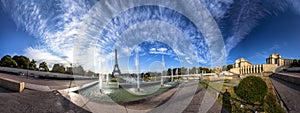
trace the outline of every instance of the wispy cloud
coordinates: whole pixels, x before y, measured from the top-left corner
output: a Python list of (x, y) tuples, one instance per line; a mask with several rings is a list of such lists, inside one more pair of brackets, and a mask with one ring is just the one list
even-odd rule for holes
[[(274, 0), (270, 1), (260, 0), (238, 0), (233, 3), (227, 11), (225, 15), (219, 18), (225, 19), (227, 21), (225, 26), (227, 26), (226, 29), (228, 32), (224, 33), (229, 35), (226, 37), (226, 46), (227, 52), (228, 54), (231, 50), (233, 48), (245, 38), (255, 27), (259, 25), (259, 21), (270, 15), (277, 15), (282, 12), (285, 11), (290, 8), (299, 13), (300, 15), (300, 1), (298, 0)], [(222, 26), (224, 25), (220, 24), (222, 28)], [(225, 1), (227, 0), (222, 0)]]
[[(87, 50), (91, 50), (90, 53), (96, 56), (95, 62), (100, 62), (96, 59), (100, 58), (104, 61), (110, 61), (114, 55), (113, 51), (115, 47), (120, 47), (120, 56), (128, 56), (140, 42), (146, 41), (157, 40), (168, 44), (178, 56), (187, 56), (191, 60), (203, 63), (209, 63), (210, 56), (209, 49), (206, 44), (211, 42), (205, 42), (201, 34), (195, 30), (199, 30), (190, 22), (185, 17), (165, 9), (160, 9), (155, 12), (146, 8), (141, 8), (122, 13), (122, 17), (116, 18), (107, 26), (107, 31), (103, 32), (100, 37), (99, 28), (104, 26), (97, 26), (95, 22), (90, 24), (82, 24), (82, 20), (92, 18), (85, 18), (87, 13), (98, 0), (71, 0), (48, 0), (44, 1), (26, 0), (1, 0), (0, 6), (3, 11), (9, 14), (19, 28), (27, 32), (40, 40), (42, 47), (36, 48), (27, 48), (24, 53), (34, 59), (62, 62), (73, 62), (74, 47), (78, 46), (76, 42), (79, 36), (83, 32), (78, 29), (86, 28), (90, 28), (88, 33), (92, 32), (86, 42), (87, 46), (83, 45)], [(284, 11), (292, 6), (293, 10), (300, 14), (300, 0), (274, 0), (270, 1), (258, 0), (200, 0), (206, 7), (217, 21), (221, 27), (228, 26), (228, 35), (225, 42), (227, 53), (240, 42), (258, 25), (260, 20), (269, 15), (278, 14), (278, 12)], [(113, 16), (108, 12), (100, 11), (99, 14), (94, 14), (95, 21), (101, 21), (106, 19), (103, 15)], [(158, 48), (152, 53), (162, 54), (163, 53), (168, 54), (168, 50), (162, 50)], [(151, 22), (135, 25), (139, 22), (153, 20), (157, 19), (160, 23)], [(221, 23), (223, 19), (231, 20), (225, 25)], [(152, 17), (153, 12), (161, 15), (159, 17)], [(82, 57), (89, 57), (83, 55), (88, 51), (83, 50)], [(179, 58), (185, 60), (185, 57)], [(197, 51), (196, 53), (190, 51)], [(171, 28), (175, 26), (177, 28)], [(141, 21), (136, 21), (140, 19)]]
[(57, 63), (64, 64), (62, 65), (70, 66), (70, 64), (72, 62), (68, 62), (73, 60), (71, 59), (73, 58), (69, 57), (65, 59), (62, 58), (57, 56), (52, 53), (48, 52), (48, 50), (46, 49), (41, 48), (37, 49), (33, 48), (30, 47), (25, 50), (25, 56), (27, 56), (32, 59), (33, 59), (38, 62), (36, 63), (42, 63), (40, 62), (46, 61), (49, 67), (52, 68), (53, 65)]
[(31, 35), (37, 38), (41, 43), (37, 49), (32, 47), (25, 49), (25, 54), (34, 59), (40, 60), (44, 60), (50, 63), (56, 62), (58, 63), (73, 62), (73, 53), (74, 41), (77, 36), (79, 27), (81, 23), (83, 16), (96, 1), (75, 0), (71, 1), (59, 0), (44, 1), (26, 0), (1, 0), (0, 7), (1, 5), (2, 10), (9, 14), (19, 28), (27, 32)]

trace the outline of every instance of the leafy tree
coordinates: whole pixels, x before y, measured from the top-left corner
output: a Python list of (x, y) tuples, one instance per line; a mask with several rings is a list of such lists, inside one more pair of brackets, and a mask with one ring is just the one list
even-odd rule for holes
[(84, 75), (85, 72), (83, 67), (81, 66), (77, 66), (79, 67), (74, 67), (73, 70), (73, 74)]
[(227, 65), (226, 70), (227, 71), (228, 71), (234, 67), (232, 66), (234, 65), (231, 64)]
[(172, 71), (169, 67), (167, 72), (168, 74), (166, 75), (171, 75), (172, 74), (171, 71)]
[(21, 55), (22, 56), (18, 56), (16, 55), (11, 59), (15, 60), (18, 65), (18, 68), (27, 69), (29, 68), (29, 64), (30, 62), (29, 58), (26, 57)]
[(204, 71), (204, 73), (211, 73), (213, 71), (211, 69), (204, 67), (199, 67), (199, 69), (198, 73), (202, 73), (200, 72)]
[(89, 70), (90, 71), (85, 72), (85, 76), (91, 76), (95, 74), (94, 72)]
[(293, 61), (290, 66), (293, 67), (300, 67), (300, 60), (295, 60), (297, 59), (293, 60)]
[(47, 71), (48, 73), (49, 69), (46, 62), (43, 62), (39, 64), (39, 70), (43, 71)]
[(265, 95), (266, 95), (268, 90), (267, 91), (267, 86), (263, 79), (259, 77), (255, 76), (250, 76), (241, 80), (236, 90), (235, 91), (238, 96), (242, 99), (248, 102), (253, 103), (258, 102), (262, 103)]
[(188, 73), (187, 69), (188, 71), (188, 69), (184, 67), (183, 67), (180, 69), (181, 75), (184, 75)]
[(2, 57), (0, 62), (0, 66), (9, 67), (16, 68), (18, 65), (15, 60), (12, 59), (10, 55), (5, 55), (7, 56)]
[(32, 59), (29, 64), (29, 69), (32, 70), (37, 70), (37, 68), (36, 61), (33, 59)]
[(178, 71), (178, 75), (182, 75), (182, 68), (177, 68)]
[(73, 68), (71, 67), (67, 67), (66, 72), (65, 70), (65, 74), (73, 74)]
[(54, 64), (52, 70), (52, 72), (63, 73), (65, 73), (65, 67), (62, 65), (58, 64)]
[[(193, 67), (190, 72), (191, 73), (196, 74), (196, 69), (197, 71), (196, 67)], [(199, 73), (199, 72), (198, 71), (198, 73)]]

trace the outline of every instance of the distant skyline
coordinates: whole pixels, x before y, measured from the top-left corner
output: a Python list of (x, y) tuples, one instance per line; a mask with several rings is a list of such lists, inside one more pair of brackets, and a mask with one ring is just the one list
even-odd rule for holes
[[(226, 64), (233, 64), (236, 59), (240, 58), (244, 58), (253, 64), (264, 64), (266, 59), (272, 53), (277, 53), (281, 54), (283, 58), (296, 59), (300, 59), (300, 30), (300, 10), (299, 6), (290, 4), (300, 4), (298, 0), (291, 0), (271, 2), (256, 0), (250, 3), (247, 0), (234, 2), (229, 0), (220, 0), (220, 3), (213, 2), (209, 3), (204, 0), (199, 0), (207, 8), (215, 19), (221, 31), (227, 53)], [(39, 62), (46, 61), (50, 66), (55, 63), (71, 64), (74, 59), (73, 50), (75, 39), (79, 33), (80, 25), (83, 19), (83, 15), (88, 12), (93, 5), (97, 3), (97, 0), (85, 2), (81, 1), (66, 1), (60, 0), (30, 3), (22, 0), (15, 0), (15, 2), (9, 2), (9, 0), (2, 0), (0, 4), (0, 57), (7, 55), (24, 55)], [(198, 57), (195, 61), (191, 56), (183, 58), (181, 58), (190, 64), (180, 64), (178, 54), (178, 50), (187, 51), (183, 47), (173, 48), (166, 44), (158, 42), (148, 42), (140, 43), (139, 47), (143, 47), (144, 53), (140, 52), (141, 70), (157, 69), (160, 67), (152, 65), (158, 65), (161, 60), (161, 56), (164, 55), (167, 68), (172, 67), (191, 66), (210, 66), (209, 55), (209, 49), (205, 43), (204, 39), (201, 33), (195, 33), (197, 30), (192, 22), (175, 11), (170, 10), (159, 7), (137, 7), (137, 8), (119, 15), (120, 17), (112, 22), (108, 25), (107, 33), (97, 37), (99, 43), (111, 44), (104, 37), (114, 36), (118, 36), (117, 32), (125, 31), (126, 28), (118, 28), (117, 24), (126, 21), (128, 13), (133, 17), (139, 16), (142, 17), (155, 12), (156, 10), (162, 11), (167, 15), (156, 20), (167, 22), (171, 25), (175, 26), (185, 34), (185, 36), (191, 36), (186, 39), (199, 47), (192, 49), (190, 53), (196, 52)], [(134, 48), (130, 48), (120, 47), (120, 55), (129, 54), (129, 59), (120, 58), (120, 63), (128, 62), (133, 64), (128, 66), (128, 70), (134, 70), (134, 60), (133, 59), (135, 55)], [(113, 61), (106, 61), (108, 64), (103, 64), (113, 69)], [(195, 44), (192, 40), (195, 39), (202, 41)], [(127, 27), (136, 25), (133, 21)], [(108, 53), (110, 59), (113, 60), (113, 56)], [(138, 21), (142, 21), (137, 18), (131, 20)], [(173, 37), (163, 37), (172, 40)], [(149, 12), (145, 12), (146, 9), (152, 10)], [(275, 6), (268, 6), (272, 3)], [(245, 7), (240, 7), (242, 3)], [(174, 36), (179, 36), (173, 32)], [(168, 32), (173, 30), (166, 29)], [(163, 25), (159, 27), (167, 27)], [(173, 19), (177, 17), (180, 19)], [(142, 33), (137, 35), (143, 35)]]

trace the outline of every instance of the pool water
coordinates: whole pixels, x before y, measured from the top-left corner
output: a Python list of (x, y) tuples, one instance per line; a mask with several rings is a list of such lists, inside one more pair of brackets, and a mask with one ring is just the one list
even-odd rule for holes
[(118, 88), (107, 88), (107, 85), (106, 88), (102, 89), (102, 94), (100, 93), (99, 84), (94, 85), (86, 89), (85, 89), (78, 91), (80, 95), (93, 101), (102, 102), (128, 102), (135, 101), (147, 98), (160, 93), (167, 90), (178, 83), (174, 82), (173, 83), (169, 83), (165, 84), (162, 88), (160, 85), (156, 85), (144, 87), (142, 87), (141, 91), (144, 91), (148, 94), (144, 95), (138, 95), (133, 92), (130, 91), (133, 91), (129, 88), (130, 89)]

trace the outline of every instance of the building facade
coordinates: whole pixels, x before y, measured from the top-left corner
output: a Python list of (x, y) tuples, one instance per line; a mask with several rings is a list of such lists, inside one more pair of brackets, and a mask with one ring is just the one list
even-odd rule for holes
[(234, 68), (238, 68), (247, 66), (251, 66), (252, 64), (245, 59), (244, 58), (240, 58), (236, 60), (234, 66)]
[(244, 58), (240, 58), (236, 60), (234, 64), (234, 68), (230, 69), (230, 72), (237, 74), (243, 74), (241, 75), (250, 74), (254, 74), (266, 72), (275, 72), (275, 71), (278, 67), (285, 66), (289, 66), (293, 63), (294, 59), (284, 59), (280, 54), (274, 53), (270, 55), (269, 58), (266, 58), (266, 64), (263, 64), (253, 65), (245, 59)]
[(276, 64), (278, 66), (290, 66), (293, 62), (294, 59), (286, 59), (282, 58), (282, 56), (281, 55), (277, 53), (274, 53), (270, 55), (269, 58), (266, 59), (266, 63), (269, 64)]
[(230, 69), (230, 72), (237, 74), (245, 75), (246, 74), (257, 74), (265, 72), (275, 72), (275, 70), (277, 67), (277, 65), (275, 64), (263, 64), (253, 65), (249, 62), (243, 58), (239, 58), (241, 59), (236, 60), (234, 66), (234, 68)]

